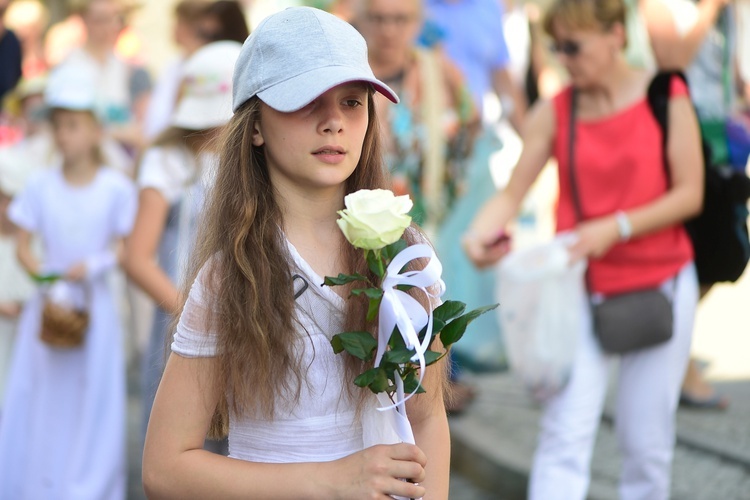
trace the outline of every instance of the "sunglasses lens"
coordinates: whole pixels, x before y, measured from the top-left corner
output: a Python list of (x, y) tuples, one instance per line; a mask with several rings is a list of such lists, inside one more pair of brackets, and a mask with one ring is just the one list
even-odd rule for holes
[(560, 42), (556, 42), (553, 46), (553, 51), (571, 57), (578, 55), (580, 51), (580, 44), (577, 42), (569, 40), (564, 40)]

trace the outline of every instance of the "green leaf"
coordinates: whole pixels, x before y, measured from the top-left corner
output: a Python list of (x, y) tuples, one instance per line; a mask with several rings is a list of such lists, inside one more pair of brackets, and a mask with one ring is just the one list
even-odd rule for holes
[(481, 315), (498, 307), (498, 303), (493, 305), (477, 308), (455, 319), (446, 325), (442, 330), (440, 334), (441, 341), (446, 348), (459, 340), (464, 334), (469, 323)]
[(335, 286), (347, 284), (352, 282), (361, 281), (367, 282), (368, 278), (357, 273), (350, 275), (340, 273), (337, 277), (330, 277), (326, 276), (324, 279), (324, 285), (329, 286)]
[(366, 317), (366, 321), (371, 322), (375, 319), (379, 311), (379, 307), (381, 302), (382, 296), (376, 299), (370, 298), (368, 306), (368, 311)]
[(426, 366), (432, 365), (446, 355), (445, 354), (445, 353), (436, 352), (436, 351), (427, 350), (425, 353), (425, 360)]
[(381, 367), (377, 367), (366, 371), (354, 379), (355, 386), (364, 387), (369, 387), (371, 391), (375, 393), (386, 392), (389, 387), (389, 383), (386, 371)]
[(432, 338), (434, 339), (435, 336), (446, 326), (446, 322), (441, 319), (433, 317), (433, 321)]
[(401, 349), (402, 348), (407, 348), (403, 338), (399, 332), (397, 327), (394, 328), (389, 339), (389, 347), (393, 350)]
[(409, 394), (416, 391), (416, 394), (424, 393), (426, 392), (419, 382), (419, 379), (415, 371), (409, 371), (404, 378), (404, 393)]
[(376, 288), (363, 288), (357, 289), (352, 290), (351, 295), (358, 296), (363, 294), (367, 296), (368, 298), (373, 299), (378, 299), (382, 297), (384, 293), (382, 289)]
[(366, 260), (369, 268), (378, 278), (382, 279), (385, 273), (385, 268), (379, 251), (369, 250), (365, 252), (366, 256)]
[(331, 340), (331, 344), (334, 352), (334, 354), (338, 354), (344, 351), (344, 348), (343, 343), (339, 335), (334, 335)]
[(360, 387), (366, 387), (373, 382), (380, 368), (373, 368), (364, 372), (358, 376), (354, 380), (354, 384)]
[(414, 286), (408, 285), (397, 285), (395, 288), (400, 291), (404, 292), (408, 292), (410, 289), (414, 288)]
[(401, 238), (395, 242), (385, 247), (381, 250), (383, 258), (388, 262), (392, 261), (395, 256), (407, 247), (407, 243), (405, 239)]
[(404, 348), (400, 348), (398, 349), (393, 349), (388, 351), (384, 354), (383, 359), (386, 362), (398, 364), (404, 364), (409, 362), (414, 355), (416, 351)]
[(358, 331), (356, 332), (346, 332), (335, 335), (331, 341), (335, 353), (337, 354), (344, 350), (348, 353), (362, 360), (366, 361), (372, 358), (373, 354), (377, 347), (377, 340), (368, 332)]
[[(462, 302), (448, 300), (441, 304), (441, 305), (434, 309), (433, 314), (434, 319), (443, 321), (444, 324), (457, 317), (465, 311), (467, 305)], [(441, 327), (438, 331), (443, 329)]]

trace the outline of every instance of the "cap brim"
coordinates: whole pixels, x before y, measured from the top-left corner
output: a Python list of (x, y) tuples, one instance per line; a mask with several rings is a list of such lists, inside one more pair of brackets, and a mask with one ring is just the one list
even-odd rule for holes
[(376, 90), (394, 103), (398, 103), (399, 99), (395, 92), (382, 82), (370, 75), (363, 75), (360, 69), (344, 66), (330, 66), (322, 68), (318, 68), (291, 78), (257, 93), (258, 97), (267, 105), (280, 112), (291, 112), (299, 110), (327, 91), (341, 84), (352, 82), (364, 82), (372, 84)]

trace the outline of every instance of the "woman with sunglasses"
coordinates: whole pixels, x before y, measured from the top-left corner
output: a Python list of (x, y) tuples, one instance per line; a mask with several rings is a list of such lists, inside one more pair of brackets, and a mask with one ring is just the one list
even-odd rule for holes
[[(474, 264), (485, 267), (498, 261), (508, 250), (508, 243), (492, 244), (513, 218), (529, 188), (550, 156), (557, 157), (560, 195), (557, 210), (557, 230), (577, 232), (577, 242), (569, 248), (572, 260), (588, 259), (588, 284), (592, 299), (648, 288), (662, 288), (672, 304), (673, 328), (670, 340), (615, 356), (603, 350), (588, 320), (583, 321), (569, 383), (546, 402), (529, 486), (530, 499), (571, 500), (586, 498), (591, 456), (605, 396), (610, 360), (619, 357), (616, 424), (622, 459), (619, 493), (622, 500), (669, 498), (675, 415), (681, 381), (689, 353), (698, 289), (691, 244), (682, 223), (701, 209), (703, 178), (698, 124), (684, 82), (675, 76), (669, 84), (667, 150), (668, 168), (663, 161), (662, 133), (645, 97), (654, 74), (629, 67), (622, 52), (627, 43), (623, 0), (556, 0), (546, 15), (545, 30), (554, 38), (554, 47), (570, 77), (571, 85), (550, 100), (534, 104), (523, 132), (524, 148), (507, 187), (484, 205), (472, 223), (463, 244)], [(579, 313), (590, 319), (591, 311), (586, 306)], [(576, 209), (576, 198), (580, 203), (580, 218)]]

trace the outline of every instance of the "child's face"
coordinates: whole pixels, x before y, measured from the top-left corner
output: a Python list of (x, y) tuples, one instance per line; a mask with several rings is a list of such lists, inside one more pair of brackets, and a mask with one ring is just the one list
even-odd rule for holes
[(56, 109), (52, 115), (52, 126), (55, 143), (65, 160), (75, 160), (84, 159), (93, 154), (101, 139), (101, 130), (99, 124), (91, 113), (87, 111), (79, 111)]
[(278, 112), (263, 103), (261, 110), (261, 121), (255, 125), (253, 140), (254, 146), (264, 146), (266, 159), (271, 180), (277, 189), (284, 187), (309, 190), (316, 190), (340, 187), (353, 172), (359, 161), (368, 124), (368, 85), (354, 82), (334, 87), (300, 110), (289, 113)]

